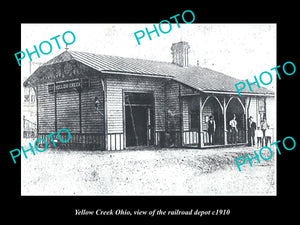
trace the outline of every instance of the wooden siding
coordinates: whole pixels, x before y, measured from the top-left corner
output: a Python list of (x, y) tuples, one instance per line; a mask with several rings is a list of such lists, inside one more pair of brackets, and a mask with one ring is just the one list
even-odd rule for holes
[(38, 101), (38, 110), (37, 108), (38, 114), (38, 132), (41, 133), (53, 133), (55, 130), (55, 105), (54, 94), (50, 95), (48, 92), (48, 87), (46, 84), (42, 84), (38, 86), (38, 97), (37, 95)]
[(57, 131), (63, 128), (67, 128), (71, 133), (79, 133), (80, 129), (79, 125), (80, 127), (79, 120), (80, 122), (79, 113), (79, 95), (78, 91), (74, 90), (70, 91), (64, 92), (59, 93), (58, 91), (56, 100), (57, 102)]
[[(44, 136), (51, 133), (56, 132), (63, 128), (67, 128), (72, 134), (72, 140), (67, 144), (81, 148), (101, 149), (105, 148), (104, 123), (104, 102), (103, 89), (100, 75), (93, 72), (88, 74), (90, 76), (83, 76), (87, 71), (82, 71), (82, 75), (76, 75), (80, 78), (89, 78), (90, 86), (82, 89), (71, 88), (66, 90), (49, 93), (48, 89), (48, 85), (54, 83), (54, 81), (47, 83), (40, 83), (38, 86), (38, 120), (39, 136)], [(95, 103), (95, 97), (98, 97), (100, 103), (98, 110), (96, 110)]]
[(181, 85), (181, 96), (190, 95), (195, 95), (199, 94), (199, 91), (196, 90), (186, 85), (182, 84)]
[[(103, 90), (101, 82), (99, 76), (94, 76), (90, 78), (90, 88), (82, 91), (81, 96), (81, 115), (82, 119), (81, 123), (82, 129), (82, 133), (104, 133), (104, 107)], [(98, 97), (100, 104), (99, 103), (99, 108), (97, 111), (95, 108), (95, 97)]]
[(188, 106), (189, 108), (188, 100), (187, 98), (183, 98), (182, 100), (183, 102), (183, 109), (182, 107), (183, 115), (183, 131), (186, 131), (190, 130), (190, 124), (189, 119), (190, 121), (189, 114), (189, 110)]
[(165, 129), (164, 98), (164, 88), (163, 83), (161, 79), (151, 78), (146, 77), (122, 76), (114, 75), (107, 77), (107, 128), (108, 133), (123, 133), (123, 117), (124, 119), (123, 110), (123, 91), (153, 91), (154, 95), (155, 125), (156, 130), (163, 130)]
[[(70, 130), (70, 132), (80, 133), (80, 125), (82, 133), (104, 133), (104, 113), (103, 94), (101, 82), (99, 77), (93, 77), (89, 80), (91, 84), (90, 88), (83, 89), (80, 94), (78, 90), (70, 90), (56, 93), (56, 105), (57, 129), (66, 128)], [(38, 101), (39, 119), (39, 133), (50, 132), (55, 132), (55, 94), (48, 93), (48, 84), (41, 84), (39, 87)], [(98, 111), (95, 107), (95, 97), (98, 97), (100, 102)], [(79, 118), (81, 113), (81, 119)]]
[(168, 131), (180, 131), (180, 112), (179, 91), (179, 83), (174, 81), (169, 81), (166, 85), (166, 92), (165, 90), (166, 96), (166, 106), (168, 110), (167, 111), (167, 125)]

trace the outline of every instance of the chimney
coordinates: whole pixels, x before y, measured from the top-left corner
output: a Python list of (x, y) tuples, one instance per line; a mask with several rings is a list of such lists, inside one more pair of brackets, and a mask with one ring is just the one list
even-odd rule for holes
[(174, 43), (173, 43), (171, 48), (173, 59), (172, 63), (176, 64), (182, 67), (187, 67), (188, 65), (188, 51), (190, 47), (187, 42), (181, 41), (180, 42)]

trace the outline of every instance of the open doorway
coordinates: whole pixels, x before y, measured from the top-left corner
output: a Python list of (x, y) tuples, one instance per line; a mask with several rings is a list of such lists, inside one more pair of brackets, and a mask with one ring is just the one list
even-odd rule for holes
[(126, 137), (126, 147), (137, 146), (149, 146), (154, 144), (154, 113), (153, 106), (154, 100), (153, 93), (145, 93), (129, 92), (125, 92), (125, 115)]

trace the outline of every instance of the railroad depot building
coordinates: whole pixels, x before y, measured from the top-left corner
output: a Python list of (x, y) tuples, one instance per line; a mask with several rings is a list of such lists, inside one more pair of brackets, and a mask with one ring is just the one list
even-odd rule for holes
[(214, 145), (228, 145), (232, 143), (230, 132), (229, 122), (235, 113), (237, 124), (237, 143), (248, 143), (247, 134), (248, 130), (247, 119), (250, 115), (258, 125), (263, 118), (274, 128), (275, 119), (275, 97), (272, 91), (252, 85), (252, 93), (247, 86), (241, 93), (241, 97), (239, 97), (234, 85), (240, 80), (206, 68), (188, 65), (188, 52), (189, 46), (187, 42), (177, 42), (171, 46), (173, 62), (165, 62), (73, 51), (65, 51), (41, 66), (24, 82), (24, 86), (31, 86), (35, 90), (37, 110), (37, 130), (38, 138), (44, 138), (51, 144), (50, 137), (44, 137), (65, 127), (70, 131), (72, 136), (69, 142), (64, 144), (69, 148), (74, 149), (120, 150), (138, 146), (164, 146), (204, 148), (208, 146), (208, 122), (210, 115), (214, 117), (216, 128), (214, 136)]

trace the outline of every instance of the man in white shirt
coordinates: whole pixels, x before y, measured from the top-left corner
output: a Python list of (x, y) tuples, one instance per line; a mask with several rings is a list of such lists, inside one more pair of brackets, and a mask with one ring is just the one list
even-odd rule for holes
[(269, 125), (268, 125), (266, 130), (265, 133), (265, 140), (266, 138), (265, 143), (266, 141), (266, 145), (267, 147), (269, 142), (271, 146), (271, 140), (273, 135), (272, 128), (271, 130)]
[(261, 127), (257, 127), (257, 130), (255, 130), (255, 135), (257, 138), (257, 147), (263, 147), (262, 144), (263, 133), (261, 129), (259, 128)]
[(238, 132), (237, 125), (236, 116), (234, 113), (233, 118), (234, 119), (230, 120), (229, 124), (231, 128), (230, 130), (231, 134), (231, 142), (232, 144), (236, 144), (237, 142), (237, 137), (236, 137)]

